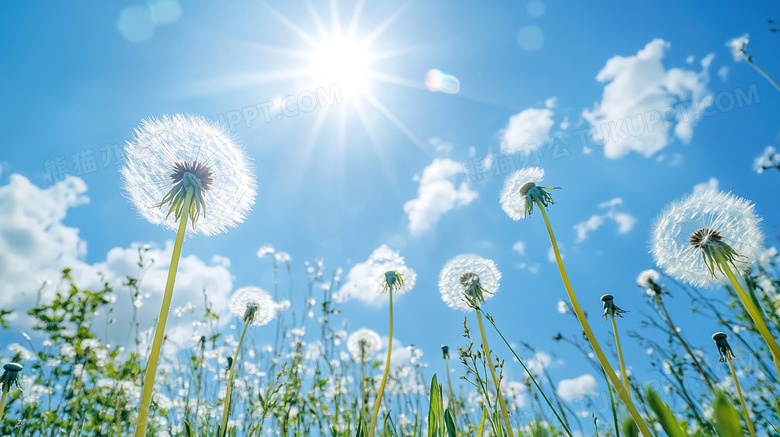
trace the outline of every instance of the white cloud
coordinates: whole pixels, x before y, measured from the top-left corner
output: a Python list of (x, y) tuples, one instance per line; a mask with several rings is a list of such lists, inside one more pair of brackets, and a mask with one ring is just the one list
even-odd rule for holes
[(597, 382), (593, 376), (589, 374), (585, 374), (576, 378), (570, 379), (564, 379), (559, 382), (557, 390), (558, 394), (565, 400), (569, 402), (579, 399), (588, 395), (595, 394), (595, 390), (597, 386)]
[(696, 184), (693, 188), (694, 193), (702, 192), (710, 190), (718, 190), (719, 182), (717, 178), (711, 177), (708, 181)]
[(741, 51), (747, 44), (749, 41), (749, 34), (745, 32), (742, 36), (734, 38), (726, 42), (726, 47), (730, 47), (734, 62), (739, 62), (743, 61), (743, 57)]
[(691, 64), (695, 61), (695, 59), (694, 55), (688, 55), (690, 56), (686, 57), (686, 63)]
[(540, 264), (536, 263), (529, 264), (525, 263), (519, 263), (516, 268), (528, 270), (531, 274), (536, 274), (538, 273), (540, 268)]
[(387, 293), (381, 293), (381, 285), (384, 278), (384, 273), (389, 270), (398, 270), (406, 285), (413, 286), (416, 279), (416, 273), (410, 268), (406, 266), (404, 259), (398, 252), (383, 244), (372, 252), (368, 260), (355, 264), (348, 272), (344, 283), (340, 289), (333, 297), (338, 302), (343, 302), (349, 299), (356, 299), (379, 307), (389, 300)]
[(586, 220), (576, 224), (573, 227), (577, 233), (577, 237), (574, 243), (580, 243), (586, 240), (590, 234), (598, 229), (605, 223), (607, 219), (613, 220), (618, 226), (618, 233), (623, 234), (628, 232), (632, 229), (636, 222), (636, 218), (628, 213), (615, 211), (615, 207), (623, 204), (622, 198), (614, 198), (609, 201), (600, 203), (598, 207), (602, 209), (608, 209), (608, 211), (602, 214), (595, 214)]
[(567, 130), (570, 125), (569, 119), (568, 116), (565, 116), (558, 127), (562, 130)]
[(726, 82), (728, 77), (729, 68), (725, 65), (720, 67), (717, 73), (718, 77), (720, 78), (722, 82)]
[(557, 101), (557, 97), (551, 97), (545, 100), (545, 107), (549, 109), (553, 109), (556, 107)]
[(620, 158), (633, 151), (649, 157), (666, 147), (672, 139), (672, 135), (685, 143), (690, 142), (694, 128), (701, 116), (701, 111), (711, 104), (707, 85), (709, 81), (708, 69), (714, 55), (709, 55), (702, 60), (700, 72), (676, 68), (665, 70), (662, 62), (665, 50), (671, 45), (662, 39), (654, 39), (634, 56), (615, 56), (609, 59), (595, 79), (605, 84), (601, 101), (596, 103), (592, 110), (585, 109), (581, 116), (591, 124), (591, 139), (604, 145), (605, 156), (612, 159)]
[(447, 155), (451, 153), (453, 149), (453, 145), (437, 137), (428, 139), (428, 143), (432, 145), (437, 153), (444, 155)]
[[(25, 328), (32, 321), (24, 314), (35, 304), (40, 288), (43, 301), (54, 298), (63, 269), (69, 266), (74, 281), (79, 288), (101, 289), (105, 281), (113, 287), (120, 311), (114, 311), (110, 317), (115, 320), (109, 331), (109, 339), (116, 344), (125, 344), (132, 322), (132, 311), (124, 309), (130, 304), (127, 288), (122, 285), (127, 276), (138, 277), (138, 260), (140, 243), (127, 248), (115, 247), (106, 254), (105, 260), (90, 264), (84, 261), (87, 251), (87, 243), (80, 238), (78, 229), (63, 224), (69, 209), (88, 203), (87, 186), (80, 178), (71, 177), (46, 188), (38, 188), (22, 175), (12, 174), (7, 185), (0, 186), (0, 275), (0, 307), (17, 310), (12, 319), (16, 327)], [(173, 296), (172, 309), (192, 302), (203, 303), (203, 289), (207, 292), (217, 314), (225, 310), (233, 279), (228, 269), (229, 259), (215, 256), (209, 264), (193, 255), (181, 257)], [(142, 329), (154, 326), (163, 292), (172, 251), (172, 241), (167, 241), (163, 249), (152, 247), (145, 251), (147, 266), (141, 284), (145, 309), (138, 312), (138, 321)], [(194, 334), (191, 322), (185, 318), (178, 320), (172, 316), (167, 333), (174, 340), (188, 340)], [(47, 285), (41, 288), (45, 280)]]
[(455, 182), (456, 176), (464, 172), (461, 164), (452, 160), (437, 158), (423, 170), (423, 174), (419, 179), (418, 197), (406, 202), (403, 207), (409, 219), (409, 229), (412, 234), (418, 234), (429, 229), (436, 224), (440, 217), (456, 207), (469, 205), (478, 196), (477, 192), (470, 189), (468, 184), (464, 181), (456, 187)]
[(530, 152), (542, 147), (550, 138), (550, 132), (554, 124), (553, 118), (554, 112), (548, 108), (530, 108), (511, 116), (507, 125), (500, 133), (501, 139), (501, 150), (503, 153)]
[(516, 242), (515, 242), (512, 248), (512, 250), (519, 254), (521, 256), (525, 255), (525, 243), (522, 241), (518, 241)]

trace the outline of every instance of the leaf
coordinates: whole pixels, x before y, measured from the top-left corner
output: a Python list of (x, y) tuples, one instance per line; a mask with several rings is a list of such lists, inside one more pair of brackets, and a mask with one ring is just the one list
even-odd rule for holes
[(718, 434), (722, 436), (741, 435), (742, 431), (740, 423), (740, 415), (736, 408), (731, 403), (722, 391), (718, 391), (713, 402), (713, 417)]
[(428, 437), (440, 437), (439, 428), (439, 421), (441, 418), (439, 407), (439, 393), (436, 374), (434, 374), (431, 381), (430, 397), (429, 401), (428, 420)]
[(482, 437), (484, 432), (484, 428), (485, 422), (487, 415), (487, 409), (483, 406), (482, 416), (479, 427), (478, 427), (476, 435), (479, 437)]
[(457, 437), (457, 432), (455, 424), (449, 408), (445, 412), (444, 416), (447, 433), (447, 437)]
[(669, 407), (659, 396), (653, 389), (648, 386), (645, 391), (647, 403), (656, 416), (662, 427), (669, 437), (686, 437), (677, 420), (671, 412)]
[(623, 433), (628, 437), (639, 437), (639, 432), (638, 428), (633, 419), (629, 417), (623, 423)]

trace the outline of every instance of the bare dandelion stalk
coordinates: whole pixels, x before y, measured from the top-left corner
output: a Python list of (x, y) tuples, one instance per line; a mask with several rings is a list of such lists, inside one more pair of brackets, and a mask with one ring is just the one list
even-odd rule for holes
[(8, 394), (12, 385), (16, 385), (21, 391), (21, 387), (19, 384), (18, 375), (24, 367), (21, 364), (13, 362), (4, 365), (3, 368), (4, 371), (0, 377), (0, 385), (2, 388), (2, 396), (0, 399), (0, 425), (2, 422)]
[(605, 294), (600, 298), (604, 303), (604, 317), (608, 317), (611, 319), (619, 360), (622, 380), (626, 391), (630, 394), (630, 387), (626, 370), (616, 323), (615, 316), (622, 317), (622, 313), (628, 312), (614, 305), (613, 296), (609, 294)]
[(373, 437), (377, 421), (379, 411), (390, 367), (393, 335), (393, 299), (392, 286), (389, 290), (389, 319), (388, 342), (388, 347), (385, 366), (379, 389), (378, 389), (369, 430), (369, 437)]
[(574, 293), (565, 270), (554, 234), (545, 211), (545, 207), (540, 200), (534, 199), (541, 212), (551, 241), (559, 271), (572, 307), (579, 322), (600, 364), (606, 373), (609, 379), (615, 388), (621, 400), (628, 410), (630, 414), (643, 436), (648, 437), (652, 437), (650, 430), (631, 400), (629, 393), (618, 378), (603, 352), (591, 329)]
[(715, 342), (721, 357), (720, 362), (727, 361), (738, 395), (743, 412), (747, 427), (751, 437), (756, 437), (756, 433), (745, 402), (735, 369), (732, 362), (732, 358), (734, 357), (733, 351), (728, 342), (726, 334), (722, 332), (714, 333), (712, 337)]

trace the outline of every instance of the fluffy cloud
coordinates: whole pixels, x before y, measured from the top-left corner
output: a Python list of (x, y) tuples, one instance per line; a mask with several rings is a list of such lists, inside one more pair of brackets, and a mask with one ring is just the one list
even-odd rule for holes
[(620, 158), (633, 151), (649, 157), (666, 147), (674, 136), (685, 143), (690, 142), (694, 128), (701, 116), (701, 111), (711, 104), (710, 93), (707, 87), (709, 80), (708, 70), (714, 55), (709, 55), (700, 61), (701, 72), (676, 68), (665, 70), (662, 62), (666, 49), (671, 45), (662, 39), (654, 39), (634, 56), (616, 56), (608, 60), (595, 79), (605, 84), (601, 102), (597, 102), (592, 110), (584, 110), (582, 116), (591, 126), (591, 139), (604, 145), (605, 156), (612, 159)]
[(593, 376), (589, 374), (585, 374), (576, 378), (570, 379), (564, 379), (559, 382), (557, 392), (563, 399), (569, 402), (579, 399), (585, 396), (595, 394), (595, 390), (597, 386), (597, 382)]
[(477, 198), (478, 193), (470, 189), (468, 183), (464, 181), (456, 187), (455, 180), (457, 175), (464, 172), (461, 164), (449, 159), (434, 159), (434, 161), (424, 169), (419, 181), (418, 197), (406, 202), (403, 207), (408, 217), (410, 233), (418, 234), (433, 227), (440, 217), (456, 207), (468, 205)]
[(516, 241), (512, 247), (512, 250), (519, 254), (521, 256), (525, 255), (525, 243), (522, 241)]
[(598, 207), (602, 209), (607, 209), (606, 213), (593, 215), (585, 221), (575, 224), (574, 228), (577, 232), (577, 237), (574, 243), (579, 243), (586, 240), (590, 234), (598, 229), (605, 223), (607, 219), (614, 221), (618, 226), (618, 233), (623, 234), (628, 232), (632, 229), (636, 222), (636, 218), (628, 213), (616, 211), (616, 207), (622, 205), (622, 198), (615, 198), (609, 201), (600, 203)]
[[(146, 260), (146, 266), (141, 283), (141, 298), (135, 303), (149, 306), (138, 312), (138, 321), (142, 329), (153, 326), (162, 297), (172, 250), (172, 241), (167, 241), (164, 248), (150, 247), (135, 244), (128, 248), (113, 248), (106, 255), (105, 260), (92, 264), (84, 261), (87, 251), (87, 243), (80, 238), (78, 229), (62, 224), (69, 209), (88, 203), (87, 186), (80, 178), (70, 177), (47, 188), (38, 188), (22, 175), (12, 174), (7, 185), (0, 186), (0, 277), (0, 307), (17, 310), (11, 319), (18, 328), (28, 327), (30, 322), (25, 313), (34, 305), (39, 294), (44, 301), (55, 296), (62, 269), (69, 266), (77, 287), (100, 289), (105, 281), (113, 287), (116, 299), (111, 317), (114, 321), (109, 331), (110, 341), (123, 345), (132, 327), (133, 301), (123, 284), (128, 276), (139, 277), (139, 247)], [(173, 308), (203, 302), (204, 288), (218, 313), (225, 310), (228, 296), (232, 288), (232, 277), (228, 269), (230, 260), (217, 256), (207, 263), (193, 255), (181, 257), (172, 304)], [(187, 340), (194, 334), (190, 321), (183, 315), (170, 323), (169, 336), (172, 340)]]
[(730, 48), (733, 58), (735, 62), (740, 62), (744, 60), (742, 55), (742, 51), (749, 41), (749, 34), (746, 33), (741, 36), (734, 38), (726, 42), (726, 47)]
[(710, 190), (718, 190), (719, 182), (717, 178), (711, 177), (708, 181), (696, 184), (693, 188), (694, 193), (707, 191)]
[[(504, 153), (514, 153), (519, 152), (528, 153), (541, 147), (550, 139), (550, 132), (554, 124), (553, 116), (554, 112), (548, 107), (544, 108), (530, 108), (523, 111), (510, 117), (508, 124), (500, 133), (501, 139), (501, 151)], [(555, 99), (551, 98), (545, 103), (548, 105), (555, 105)]]
[(338, 292), (334, 293), (334, 300), (341, 302), (351, 299), (356, 299), (379, 307), (389, 300), (387, 293), (381, 293), (382, 282), (384, 278), (384, 273), (389, 270), (396, 270), (400, 273), (406, 287), (411, 288), (416, 281), (416, 273), (405, 264), (404, 258), (396, 251), (383, 244), (372, 252), (368, 260), (354, 265), (347, 274), (346, 280)]

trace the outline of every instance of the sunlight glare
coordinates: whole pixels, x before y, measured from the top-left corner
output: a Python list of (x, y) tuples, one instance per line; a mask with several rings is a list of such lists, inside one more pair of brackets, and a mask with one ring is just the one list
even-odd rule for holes
[(359, 43), (351, 39), (335, 38), (318, 44), (312, 53), (309, 73), (316, 86), (324, 86), (337, 83), (342, 92), (347, 95), (355, 95), (366, 91), (371, 55), (367, 45)]

